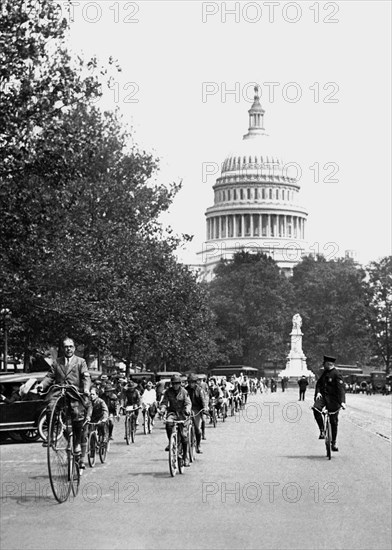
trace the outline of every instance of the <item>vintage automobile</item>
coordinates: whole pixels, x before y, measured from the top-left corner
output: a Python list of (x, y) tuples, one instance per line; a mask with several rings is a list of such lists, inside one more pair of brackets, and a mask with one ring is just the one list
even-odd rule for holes
[[(45, 398), (29, 390), (34, 390), (35, 383), (38, 383), (46, 376), (47, 372), (31, 372), (33, 373), (5, 374), (0, 375), (0, 441), (10, 437), (16, 441), (32, 442), (45, 437), (46, 414), (45, 414), (47, 403)], [(98, 373), (94, 371), (90, 371), (90, 375), (93, 381), (98, 377)]]
[(0, 406), (0, 436), (2, 440), (8, 436), (17, 441), (23, 440), (27, 442), (39, 440), (38, 424), (41, 418), (43, 418), (47, 403), (42, 397), (28, 391), (33, 388), (34, 384), (40, 382), (45, 376), (47, 372), (35, 372), (33, 373), (5, 374), (0, 376), (0, 393), (1, 397)]

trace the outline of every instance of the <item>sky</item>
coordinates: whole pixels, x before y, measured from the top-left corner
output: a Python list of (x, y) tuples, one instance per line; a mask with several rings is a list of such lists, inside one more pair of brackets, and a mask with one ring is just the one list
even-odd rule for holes
[(163, 220), (177, 232), (194, 235), (192, 243), (178, 254), (181, 260), (195, 264), (205, 238), (205, 211), (213, 202), (213, 187), (222, 162), (239, 144), (248, 127), (248, 110), (252, 104), (254, 84), (260, 85), (262, 106), (265, 110), (264, 123), (276, 156), (298, 167), (301, 203), (309, 212), (305, 236), (311, 250), (323, 253), (329, 258), (343, 256), (346, 249), (355, 251), (359, 262), (364, 264), (391, 254), (391, 101), (391, 3), (386, 1), (298, 2), (100, 1), (74, 2), (70, 38), (71, 49), (87, 58), (95, 55), (105, 65), (110, 55), (117, 60), (123, 71), (115, 75), (112, 89), (106, 90), (100, 102), (104, 109), (119, 108), (126, 123), (132, 127), (135, 144), (160, 158), (159, 182), (182, 181), (182, 188)]

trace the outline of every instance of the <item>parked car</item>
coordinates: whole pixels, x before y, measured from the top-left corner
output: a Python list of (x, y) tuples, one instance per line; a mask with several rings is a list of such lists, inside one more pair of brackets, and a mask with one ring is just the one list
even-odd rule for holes
[[(0, 374), (0, 440), (5, 440), (8, 436), (17, 441), (22, 440), (26, 442), (37, 441), (40, 437), (45, 439), (46, 413), (47, 401), (46, 397), (30, 391), (33, 390), (35, 385), (43, 380), (48, 372), (34, 372), (30, 373), (8, 374)], [(97, 378), (98, 374), (94, 371), (90, 371), (90, 375), (93, 381)]]
[(35, 372), (33, 373), (5, 374), (0, 376), (0, 435), (3, 440), (8, 436), (15, 440), (31, 441), (35, 441), (39, 439), (38, 426), (42, 414), (45, 410), (47, 404), (44, 398), (28, 391), (33, 388), (35, 384), (40, 382), (45, 376), (47, 372)]

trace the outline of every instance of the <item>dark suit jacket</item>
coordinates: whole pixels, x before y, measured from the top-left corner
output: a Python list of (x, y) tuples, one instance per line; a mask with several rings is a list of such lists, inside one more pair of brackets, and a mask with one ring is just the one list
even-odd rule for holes
[(44, 392), (48, 388), (53, 384), (62, 384), (60, 385), (68, 384), (74, 386), (79, 392), (88, 391), (90, 387), (90, 377), (86, 363), (84, 359), (74, 355), (71, 359), (69, 366), (66, 366), (65, 361), (65, 357), (60, 357), (55, 361), (53, 363), (48, 373), (41, 383)]
[(345, 391), (344, 382), (341, 373), (336, 368), (332, 368), (331, 370), (323, 372), (317, 382), (315, 390), (315, 397), (319, 392), (324, 397), (328, 409), (331, 410), (339, 408), (342, 403), (345, 403)]

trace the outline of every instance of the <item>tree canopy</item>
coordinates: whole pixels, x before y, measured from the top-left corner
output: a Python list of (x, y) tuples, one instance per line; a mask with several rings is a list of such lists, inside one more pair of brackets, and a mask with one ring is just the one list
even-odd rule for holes
[(0, 56), (0, 146), (1, 154), (0, 183), (0, 246), (1, 304), (12, 311), (10, 327), (10, 350), (19, 354), (34, 347), (57, 342), (65, 335), (70, 335), (85, 346), (85, 352), (109, 351), (124, 361), (155, 365), (160, 361), (183, 368), (190, 365), (204, 368), (214, 344), (208, 340), (212, 318), (206, 304), (206, 293), (190, 270), (177, 262), (174, 254), (180, 240), (158, 222), (160, 214), (168, 209), (181, 185), (157, 183), (158, 161), (149, 154), (132, 146), (132, 137), (117, 112), (103, 112), (95, 105), (100, 93), (100, 79), (107, 69), (99, 70), (97, 60), (72, 59), (67, 50), (67, 23), (57, 5), (48, 0), (17, 0), (2, 3), (0, 26), (2, 45)]

